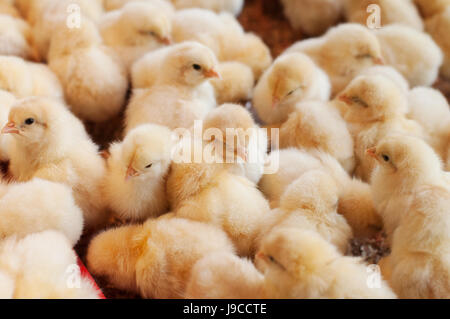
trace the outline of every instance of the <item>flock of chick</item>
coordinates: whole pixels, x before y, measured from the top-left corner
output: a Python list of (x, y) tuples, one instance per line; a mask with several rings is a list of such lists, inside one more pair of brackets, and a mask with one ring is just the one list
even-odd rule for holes
[[(430, 87), (440, 75), (450, 79), (450, 0), (364, 0), (281, 0), (292, 26), (316, 37), (296, 43), (273, 61), (268, 48), (257, 35), (245, 32), (235, 18), (243, 7), (243, 0), (0, 0), (0, 159), (10, 165), (0, 187), (0, 298), (97, 298), (97, 291), (83, 278), (75, 288), (68, 285), (71, 265), (77, 264), (73, 248), (85, 228), (92, 231), (104, 228), (114, 216), (128, 225), (100, 232), (88, 245), (87, 266), (93, 274), (106, 277), (113, 286), (151, 298), (450, 298), (450, 176), (445, 170), (450, 170), (450, 108), (443, 94)], [(252, 136), (236, 135), (236, 141), (202, 137), (202, 145), (223, 149), (222, 156), (231, 154), (236, 161), (178, 163), (172, 161), (174, 147), (194, 140), (174, 139), (172, 129), (191, 128), (196, 120), (203, 120), (203, 129), (255, 129)], [(382, 279), (375, 288), (368, 285), (368, 266), (360, 258), (345, 256), (351, 238), (375, 236), (384, 229), (392, 253), (380, 261)], [(106, 123), (125, 109), (124, 138), (102, 153), (87, 134), (83, 123)], [(369, 4), (381, 7), (382, 28), (373, 31), (365, 26)], [(279, 149), (266, 154), (271, 138), (260, 128), (279, 128)], [(280, 168), (273, 174), (264, 174), (265, 163), (278, 162)], [(255, 152), (266, 161), (249, 162), (248, 154)], [(251, 100), (253, 114), (237, 102)], [(348, 22), (336, 25), (344, 14)]]

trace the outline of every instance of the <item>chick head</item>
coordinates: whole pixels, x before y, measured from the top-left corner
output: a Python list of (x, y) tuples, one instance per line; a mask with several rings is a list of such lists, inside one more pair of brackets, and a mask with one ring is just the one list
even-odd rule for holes
[(305, 95), (315, 77), (316, 67), (313, 61), (307, 56), (301, 53), (290, 53), (283, 56), (276, 60), (272, 68), (268, 79), (269, 83), (269, 87), (272, 93), (272, 103), (273, 107), (276, 107), (285, 105), (300, 99)]
[(172, 148), (174, 141), (172, 133), (169, 129), (163, 126), (150, 124), (146, 124), (137, 127), (128, 133), (124, 140), (123, 153), (124, 168), (126, 169), (126, 179), (135, 178), (151, 178), (163, 175), (167, 170), (171, 162)]
[(338, 97), (339, 102), (345, 104), (347, 111), (345, 115), (345, 119), (351, 122), (366, 122), (379, 121), (405, 115), (407, 111), (408, 107), (407, 97), (396, 84), (385, 76), (377, 75), (372, 76), (360, 76), (354, 79)]
[(169, 64), (167, 72), (171, 72), (174, 76), (175, 80), (191, 86), (196, 86), (211, 78), (216, 78), (220, 77), (218, 71), (219, 63), (213, 51), (201, 44), (196, 42), (186, 42), (176, 45), (171, 48), (172, 52), (169, 55)]
[(256, 125), (249, 111), (240, 105), (232, 104), (224, 104), (210, 112), (205, 119), (203, 125), (204, 134), (203, 138), (208, 143), (218, 143), (214, 144), (221, 149), (224, 158), (231, 158), (235, 159), (239, 158), (245, 161), (247, 161), (250, 139), (253, 133), (253, 129), (256, 129)]

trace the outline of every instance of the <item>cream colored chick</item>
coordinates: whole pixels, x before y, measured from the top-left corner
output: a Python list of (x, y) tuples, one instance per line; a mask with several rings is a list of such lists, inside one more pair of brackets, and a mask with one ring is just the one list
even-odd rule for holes
[(327, 154), (316, 152), (307, 152), (303, 150), (293, 149), (283, 149), (285, 150), (275, 151), (269, 155), (268, 162), (277, 161), (279, 168), (275, 174), (268, 174), (263, 176), (259, 184), (260, 189), (270, 202), (272, 208), (278, 208), (280, 205), (280, 200), (287, 188), (296, 180), (308, 172), (318, 170), (332, 177), (338, 186), (340, 191), (338, 213), (344, 216), (351, 227), (356, 237), (371, 237), (381, 230), (382, 222), (375, 209), (370, 186), (356, 179), (351, 179), (336, 159)]
[(21, 58), (12, 56), (0, 56), (0, 89), (7, 91), (18, 97), (41, 96), (63, 99), (64, 93), (57, 77), (45, 64), (27, 62)]
[(450, 0), (414, 0), (414, 1), (418, 7), (424, 18), (428, 18), (433, 16), (445, 10), (445, 9), (449, 4), (450, 6)]
[(387, 78), (382, 76), (359, 76), (353, 80), (345, 90), (340, 95), (338, 99), (342, 105), (344, 112), (344, 118), (348, 123), (355, 142), (356, 167), (355, 174), (364, 181), (370, 181), (371, 174), (376, 164), (374, 160), (366, 156), (366, 150), (374, 146), (382, 139), (388, 135), (394, 133), (411, 134), (419, 137), (423, 137), (423, 130), (417, 122), (407, 119), (406, 118), (408, 103), (407, 99), (403, 92), (391, 81)]
[(428, 34), (416, 30), (412, 28), (401, 25), (389, 25), (380, 29), (375, 33), (380, 43), (382, 51), (382, 55), (385, 63), (394, 67), (406, 78), (412, 87), (419, 86), (430, 86), (435, 82), (438, 76), (440, 68), (443, 62), (443, 54), (439, 47)]
[(131, 2), (127, 4), (122, 8), (118, 10), (112, 11), (104, 15), (99, 23), (99, 27), (104, 43), (115, 50), (121, 58), (125, 66), (130, 69), (133, 63), (150, 51), (171, 43), (171, 19), (173, 14), (173, 10), (164, 6), (158, 5), (160, 2), (146, 2), (141, 1), (137, 2)]
[(122, 8), (126, 5), (131, 2), (144, 2), (153, 4), (158, 6), (165, 10), (169, 10), (173, 11), (175, 9), (174, 8), (168, 0), (103, 0), (103, 4), (106, 11), (109, 11), (118, 10)]
[(161, 218), (156, 220), (149, 219), (144, 225), (125, 226), (101, 233), (92, 240), (89, 246), (87, 256), (88, 268), (93, 274), (106, 277), (116, 288), (138, 293), (145, 298), (184, 298), (187, 283), (189, 279), (192, 268), (198, 260), (213, 253), (221, 252), (234, 253), (234, 248), (225, 234), (217, 228), (206, 224), (178, 218)]
[(375, 12), (368, 9), (372, 5), (376, 5), (379, 7), (380, 21), (380, 25), (377, 27), (383, 27), (390, 24), (402, 24), (408, 26), (417, 30), (422, 31), (424, 28), (423, 22), (418, 10), (412, 0), (398, 0), (394, 1), (386, 0), (344, 0), (345, 15), (348, 21), (359, 23), (366, 26), (371, 21), (371, 17)]
[(352, 79), (365, 69), (375, 65), (383, 63), (379, 41), (375, 35), (367, 28), (357, 24), (342, 24), (329, 30), (325, 35), (320, 38), (311, 39), (298, 42), (289, 48), (285, 53), (296, 52), (302, 52), (308, 55), (314, 60), (316, 64), (326, 72), (331, 80), (333, 96), (343, 90)]
[(450, 205), (450, 183), (447, 174), (442, 169), (441, 161), (432, 149), (426, 143), (419, 139), (407, 136), (392, 136), (380, 142), (375, 148), (368, 150), (368, 154), (376, 158), (379, 164), (372, 178), (372, 185), (375, 202), (383, 219), (391, 246), (391, 255), (382, 261), (382, 272), (387, 274), (391, 285), (400, 298), (433, 298), (437, 299), (446, 298), (450, 295), (450, 261), (449, 257), (450, 245), (450, 226), (448, 212)]
[(366, 76), (373, 76), (380, 75), (386, 77), (393, 82), (406, 94), (409, 94), (410, 88), (408, 81), (404, 78), (402, 74), (394, 68), (390, 66), (381, 65), (377, 65), (369, 68), (362, 71), (359, 75)]
[[(11, 106), (16, 102), (15, 96), (10, 93), (6, 91), (0, 90), (0, 127), (4, 127), (8, 122), (8, 117)], [(10, 136), (1, 134), (0, 137), (0, 162), (8, 162), (9, 158), (8, 154), (7, 154), (11, 137)]]
[(110, 155), (107, 161), (107, 171), (104, 184), (104, 192), (105, 200), (109, 206), (120, 218), (139, 221), (152, 217), (157, 217), (167, 211), (168, 205), (165, 193), (165, 183), (171, 160), (171, 153), (173, 145), (172, 132), (165, 127), (147, 124), (140, 126), (129, 132), (123, 142), (112, 144), (109, 151)]
[(193, 268), (191, 274), (186, 290), (185, 299), (259, 299), (264, 297), (263, 290), (264, 280), (264, 276), (258, 271), (250, 260), (240, 258), (232, 254), (223, 252), (218, 252), (207, 256), (197, 262)]
[(287, 228), (270, 233), (265, 239), (257, 257), (262, 263), (261, 267), (265, 276), (264, 292), (270, 298), (296, 298), (301, 299), (310, 298), (315, 299), (319, 298), (330, 299), (390, 299), (396, 297), (385, 281), (380, 278), (380, 287), (372, 287), (368, 285), (370, 273), (367, 266), (359, 258), (351, 257), (345, 257), (338, 253), (335, 247), (322, 238), (319, 234), (311, 231), (299, 231), (291, 228)]
[(343, 8), (341, 0), (284, 0), (280, 0), (284, 8), (284, 13), (291, 25), (295, 29), (299, 29), (307, 35), (316, 36), (326, 32), (329, 28), (338, 23), (342, 15)]
[(431, 19), (426, 20), (426, 30), (433, 38), (440, 47), (444, 55), (444, 60), (443, 64), (441, 68), (441, 74), (448, 79), (450, 79), (450, 42), (447, 31), (449, 30), (450, 26), (450, 2), (446, 9), (430, 18)]
[(100, 188), (105, 172), (105, 166), (96, 146), (87, 135), (83, 125), (68, 109), (65, 105), (58, 101), (46, 98), (33, 97), (20, 100), (13, 106), (9, 114), (9, 123), (2, 129), (2, 134), (9, 134), (13, 137), (8, 154), (10, 158), (10, 173), (15, 181), (28, 181), (35, 177), (66, 184), (72, 187), (77, 205), (83, 210), (86, 227), (96, 227), (106, 219)]
[(244, 0), (170, 0), (177, 10), (183, 9), (194, 8), (201, 8), (210, 10), (214, 11), (218, 13), (223, 12), (228, 12), (236, 16), (238, 16), (241, 12), (244, 4)]
[(49, 230), (53, 230), (58, 231), (65, 235), (73, 246), (77, 243), (81, 235), (83, 227), (83, 215), (81, 210), (76, 205), (72, 194), (72, 190), (67, 186), (43, 180), (35, 179), (26, 183), (12, 184), (2, 191), (0, 198), (0, 238), (15, 236), (18, 238), (22, 238), (29, 234)]
[(210, 80), (215, 90), (216, 99), (218, 104), (244, 102), (250, 100), (252, 97), (255, 81), (252, 70), (246, 65), (242, 63), (229, 61), (231, 62), (225, 62), (219, 63), (218, 72), (220, 74), (220, 78), (214, 78)]
[(288, 118), (289, 114), (295, 110), (295, 103), (299, 101), (309, 100), (328, 101), (331, 93), (331, 85), (327, 75), (306, 55), (298, 52), (294, 52), (279, 57), (263, 75), (255, 88), (253, 98), (253, 105), (260, 119), (267, 124), (275, 124), (285, 122)]
[(27, 23), (21, 19), (4, 14), (0, 14), (0, 55), (10, 55), (17, 56), (21, 57), (25, 59), (29, 59), (33, 58), (33, 54), (32, 50), (29, 45), (30, 33), (30, 29)]
[(49, 66), (57, 75), (63, 85), (66, 100), (74, 113), (82, 119), (98, 123), (103, 122), (117, 115), (125, 104), (125, 99), (128, 88), (126, 69), (111, 50), (103, 45), (99, 31), (94, 23), (85, 18), (80, 28), (71, 29), (61, 26), (60, 31), (53, 34), (49, 55)]
[(99, 293), (96, 288), (92, 285), (89, 279), (81, 277), (80, 270), (77, 264), (77, 257), (70, 244), (63, 234), (55, 231), (46, 231), (40, 233), (32, 234), (20, 240), (14, 237), (3, 241), (0, 245), (0, 273), (8, 275), (10, 288), (10, 298), (21, 299), (99, 299)]
[(288, 120), (280, 126), (280, 147), (285, 148), (294, 147), (307, 149), (317, 149), (328, 153), (337, 159), (343, 167), (348, 173), (352, 173), (355, 167), (354, 142), (345, 122), (340, 115), (338, 111), (331, 107), (328, 103), (311, 101), (297, 103), (294, 110), (289, 116)]

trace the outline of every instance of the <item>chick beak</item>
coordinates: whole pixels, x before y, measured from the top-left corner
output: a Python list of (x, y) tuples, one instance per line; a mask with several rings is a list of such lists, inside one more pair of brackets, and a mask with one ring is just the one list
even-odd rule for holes
[(377, 159), (376, 150), (376, 149), (374, 146), (373, 148), (367, 149), (366, 154), (367, 152), (367, 155), (374, 158), (375, 159)]
[(11, 122), (8, 122), (2, 130), (2, 134), (18, 134), (20, 133), (16, 126), (14, 122), (10, 121)]
[(262, 252), (258, 252), (255, 256), (256, 259), (265, 260), (266, 258), (265, 254)]
[(377, 57), (373, 59), (374, 64), (379, 65), (385, 65), (385, 64), (384, 60), (380, 57)]
[(274, 109), (278, 107), (280, 103), (280, 99), (276, 97), (273, 97), (272, 104), (272, 108)]
[(135, 177), (139, 175), (139, 173), (130, 165), (127, 170), (125, 181), (126, 179), (126, 181), (133, 177)]
[(210, 69), (210, 70), (203, 71), (205, 72), (203, 73), (206, 78), (216, 78), (220, 79), (221, 77), (219, 73), (215, 70), (214, 69)]
[(352, 101), (351, 100), (347, 95), (342, 95), (338, 97), (339, 101), (344, 102), (346, 104), (351, 104)]
[(165, 45), (171, 45), (172, 43), (171, 39), (168, 37), (161, 37), (160, 39), (159, 37), (159, 42)]

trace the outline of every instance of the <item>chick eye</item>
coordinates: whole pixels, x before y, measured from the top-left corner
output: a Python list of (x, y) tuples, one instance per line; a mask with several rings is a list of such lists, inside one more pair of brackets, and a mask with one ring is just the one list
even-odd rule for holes
[(353, 96), (352, 98), (351, 96), (351, 101), (356, 104), (358, 104), (366, 108), (370, 107), (369, 106), (368, 104), (358, 97), (357, 96)]
[(198, 64), (193, 64), (193, 66), (192, 66), (194, 70), (199, 71), (203, 68)]
[(382, 157), (385, 162), (389, 162), (390, 161), (390, 157), (387, 155), (382, 155)]
[(31, 125), (36, 121), (32, 118), (27, 118), (24, 123), (27, 125)]
[(274, 257), (272, 256), (268, 256), (268, 257), (271, 262), (276, 263), (276, 261)]
[(151, 168), (153, 164), (150, 164), (145, 167), (146, 169)]
[(355, 57), (358, 59), (368, 59), (370, 58), (371, 60), (372, 56), (372, 55), (368, 53), (369, 54), (360, 54)]

